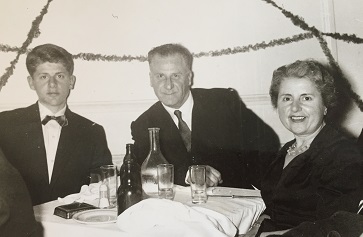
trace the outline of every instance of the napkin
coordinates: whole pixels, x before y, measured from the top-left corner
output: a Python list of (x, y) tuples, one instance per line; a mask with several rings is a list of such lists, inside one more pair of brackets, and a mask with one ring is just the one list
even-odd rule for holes
[(138, 203), (130, 207), (118, 216), (117, 223), (119, 229), (134, 236), (162, 237), (165, 236), (170, 237), (171, 233), (175, 237), (198, 237), (202, 236), (225, 237), (232, 237), (236, 235), (237, 229), (231, 221), (225, 216), (212, 210), (195, 205), (196, 206), (188, 206), (175, 201), (164, 199), (149, 198)]
[(99, 188), (102, 182), (101, 181), (97, 183), (92, 183), (89, 185), (83, 185), (79, 193), (71, 194), (63, 198), (59, 197), (58, 196), (58, 201), (65, 204), (69, 204), (75, 202), (85, 202), (94, 200), (98, 198), (99, 198)]

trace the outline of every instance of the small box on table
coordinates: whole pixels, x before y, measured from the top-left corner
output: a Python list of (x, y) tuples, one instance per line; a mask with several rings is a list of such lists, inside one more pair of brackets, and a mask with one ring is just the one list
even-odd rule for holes
[(54, 215), (56, 215), (66, 219), (68, 219), (72, 218), (73, 215), (79, 212), (92, 209), (96, 209), (98, 208), (90, 204), (84, 203), (74, 202), (74, 203), (63, 205), (57, 206), (54, 211)]

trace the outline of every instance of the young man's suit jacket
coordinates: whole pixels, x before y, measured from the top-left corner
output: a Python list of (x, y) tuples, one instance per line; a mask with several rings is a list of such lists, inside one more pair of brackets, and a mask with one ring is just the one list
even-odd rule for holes
[(79, 192), (82, 185), (89, 183), (90, 170), (97, 168), (102, 165), (112, 163), (112, 159), (111, 154), (108, 148), (105, 133), (103, 127), (87, 119), (72, 112), (67, 108), (65, 114), (68, 120), (68, 125), (62, 128), (56, 155), (51, 181), (49, 184), (46, 154), (39, 112), (38, 104), (37, 103), (25, 108), (17, 109), (0, 113), (0, 147), (2, 147), (6, 157), (10, 162), (21, 174), (29, 190), (33, 205), (39, 204), (56, 199), (70, 194)]
[(135, 142), (135, 153), (140, 164), (144, 161), (147, 156), (150, 149), (149, 141), (148, 128), (153, 127), (160, 127), (160, 141), (161, 151), (169, 163), (174, 164), (175, 172), (175, 183), (181, 185), (185, 185), (185, 177), (188, 167), (193, 164), (201, 164), (210, 165), (221, 172), (223, 181), (222, 185), (236, 187), (252, 188), (251, 184), (253, 183), (258, 186), (260, 168), (258, 159), (259, 155), (259, 151), (277, 151), (279, 147), (279, 142), (276, 134), (254, 114), (251, 110), (247, 109), (239, 97), (235, 90), (231, 89), (192, 89), (191, 92), (193, 96), (194, 104), (192, 112), (192, 141), (191, 151), (189, 154), (184, 145), (178, 129), (168, 112), (164, 108), (160, 101), (154, 104), (135, 121), (131, 125), (132, 136)]

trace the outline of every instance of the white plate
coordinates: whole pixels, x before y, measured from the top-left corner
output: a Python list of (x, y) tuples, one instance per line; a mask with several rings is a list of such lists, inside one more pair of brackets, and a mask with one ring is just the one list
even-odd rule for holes
[(103, 209), (96, 209), (92, 210), (89, 210), (80, 212), (73, 215), (72, 219), (80, 223), (93, 225), (96, 224), (102, 224), (115, 223), (117, 220), (117, 211), (113, 210)]

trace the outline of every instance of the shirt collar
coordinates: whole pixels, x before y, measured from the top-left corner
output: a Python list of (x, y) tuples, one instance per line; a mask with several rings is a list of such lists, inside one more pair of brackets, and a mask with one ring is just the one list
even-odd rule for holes
[(193, 97), (191, 92), (189, 92), (189, 95), (187, 99), (182, 106), (178, 109), (173, 108), (169, 107), (162, 103), (162, 104), (167, 111), (173, 119), (174, 115), (175, 117), (174, 112), (176, 110), (180, 110), (182, 113), (182, 115), (191, 115), (194, 103)]
[(56, 113), (55, 114), (46, 107), (41, 103), (38, 100), (39, 111), (41, 120), (43, 120), (47, 115), (54, 116), (61, 116), (65, 114), (66, 106), (66, 105), (60, 110)]

